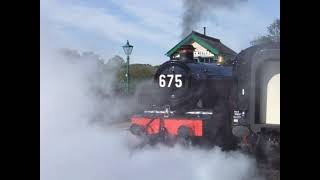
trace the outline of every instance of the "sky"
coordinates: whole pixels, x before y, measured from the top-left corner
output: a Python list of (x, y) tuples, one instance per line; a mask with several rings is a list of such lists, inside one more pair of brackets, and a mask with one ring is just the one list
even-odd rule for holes
[[(99, 55), (106, 60), (118, 55), (125, 57), (122, 47), (128, 40), (134, 47), (130, 57), (131, 63), (139, 63), (157, 65), (162, 63), (170, 59), (164, 54), (181, 40), (180, 35), (182, 31), (181, 27), (183, 10), (183, 0), (163, 0), (159, 1), (141, 0), (92, 0), (88, 1), (80, 0), (40, 0), (40, 42), (48, 44), (54, 48), (65, 48), (76, 49), (81, 52), (86, 51), (92, 51)], [(249, 0), (231, 10), (220, 8), (206, 13), (205, 17), (194, 30), (203, 33), (202, 27), (207, 26), (206, 34), (219, 39), (226, 45), (237, 52), (250, 46), (250, 41), (259, 36), (267, 33), (267, 26), (273, 22), (276, 18), (280, 18), (280, 0)]]

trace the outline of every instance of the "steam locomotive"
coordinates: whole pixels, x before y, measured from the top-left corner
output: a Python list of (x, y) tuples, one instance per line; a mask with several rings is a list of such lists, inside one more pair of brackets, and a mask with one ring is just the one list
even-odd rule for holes
[(279, 44), (270, 44), (253, 46), (240, 52), (233, 61), (232, 66), (226, 66), (217, 64), (199, 63), (195, 62), (193, 55), (194, 49), (191, 45), (182, 46), (179, 50), (180, 59), (176, 60), (170, 60), (164, 63), (159, 67), (154, 76), (154, 82), (152, 88), (145, 88), (149, 93), (148, 97), (143, 99), (150, 100), (151, 107), (145, 109), (140, 113), (134, 114), (131, 118), (131, 125), (130, 130), (132, 134), (145, 138), (150, 143), (161, 141), (162, 142), (174, 142), (178, 141), (190, 144), (206, 144), (217, 145), (225, 149), (231, 149), (239, 147), (245, 148), (249, 151), (259, 154), (267, 155), (271, 146), (275, 149), (280, 149), (280, 118), (279, 113), (274, 106), (278, 106), (280, 102), (274, 102), (270, 105), (273, 99), (279, 99), (274, 95), (278, 93), (276, 85), (270, 85), (270, 81), (277, 85), (280, 79), (280, 49)]

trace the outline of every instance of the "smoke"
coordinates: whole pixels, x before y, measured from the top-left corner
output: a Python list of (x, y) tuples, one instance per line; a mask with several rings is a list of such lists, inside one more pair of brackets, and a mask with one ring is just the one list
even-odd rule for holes
[(243, 2), (245, 2), (248, 0), (183, 0), (183, 5), (184, 11), (183, 9), (182, 28), (182, 32), (181, 37), (185, 37), (187, 34), (191, 33), (192, 30), (198, 27), (199, 22), (200, 23), (204, 16), (212, 15), (210, 14), (215, 12), (213, 11), (220, 8), (227, 8), (231, 9)]

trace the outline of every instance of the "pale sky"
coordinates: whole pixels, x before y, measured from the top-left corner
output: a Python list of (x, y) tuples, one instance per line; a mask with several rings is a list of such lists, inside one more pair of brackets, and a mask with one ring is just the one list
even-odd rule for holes
[[(169, 58), (164, 54), (181, 40), (181, 21), (183, 12), (182, 5), (183, 0), (163, 0), (159, 1), (141, 0), (92, 0), (88, 1), (80, 0), (41, 0), (41, 19), (40, 23), (41, 31), (41, 43), (50, 44), (52, 47), (76, 49), (80, 51), (92, 51), (98, 54), (104, 59), (108, 59), (116, 55), (125, 56), (121, 46), (125, 44), (127, 39), (134, 46), (131, 58), (131, 63), (146, 63), (155, 65), (163, 63)], [(237, 52), (250, 46), (250, 41), (260, 35), (264, 35), (267, 31), (266, 27), (276, 19), (280, 17), (280, 0), (248, 0), (248, 2), (243, 3), (232, 10), (226, 9), (218, 9), (207, 13), (204, 20), (199, 22), (199, 26), (194, 29), (199, 32), (203, 32), (202, 26), (207, 26), (207, 35), (212, 36), (221, 40), (225, 44)]]

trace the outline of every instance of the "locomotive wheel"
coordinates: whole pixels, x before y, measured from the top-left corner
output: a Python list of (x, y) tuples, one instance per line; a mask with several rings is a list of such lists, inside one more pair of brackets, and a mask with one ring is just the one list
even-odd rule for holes
[(260, 164), (264, 164), (268, 167), (272, 169), (280, 170), (280, 145), (275, 144), (271, 141), (270, 141), (268, 136), (264, 135), (260, 135), (260, 139), (257, 145), (257, 147), (255, 153), (256, 156), (258, 161)]
[(178, 136), (182, 138), (189, 138), (191, 136), (191, 132), (190, 128), (189, 128), (185, 126), (180, 126), (178, 129)]
[(190, 146), (192, 144), (191, 139), (192, 134), (191, 133), (191, 129), (188, 127), (184, 126), (180, 126), (178, 129), (178, 143), (182, 144), (184, 146)]
[(130, 129), (129, 129), (131, 133), (138, 136), (142, 136), (146, 134), (145, 129), (141, 126), (136, 124), (132, 124), (130, 127)]

